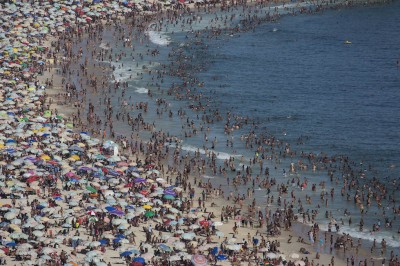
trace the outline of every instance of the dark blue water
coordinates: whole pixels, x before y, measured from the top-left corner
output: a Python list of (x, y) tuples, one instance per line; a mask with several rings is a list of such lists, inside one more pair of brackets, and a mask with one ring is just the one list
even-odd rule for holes
[[(399, 177), (399, 169), (388, 170), (390, 165), (399, 163), (400, 155), (399, 129), (400, 113), (400, 68), (395, 64), (400, 56), (398, 48), (400, 41), (400, 35), (395, 33), (400, 23), (399, 2), (389, 5), (339, 10), (311, 16), (306, 15), (294, 17), (288, 16), (273, 24), (265, 24), (250, 32), (217, 46), (212, 46), (210, 51), (216, 58), (208, 71), (200, 75), (208, 87), (214, 87), (221, 96), (221, 105), (225, 108), (257, 118), (263, 124), (278, 135), (286, 134), (285, 139), (294, 140), (301, 135), (310, 136), (310, 140), (304, 149), (315, 152), (322, 151), (332, 154), (346, 154), (358, 162), (368, 162), (393, 177)], [(217, 82), (209, 77), (220, 76)], [(226, 87), (220, 87), (221, 84), (230, 84)], [(347, 40), (353, 44), (343, 44)]]

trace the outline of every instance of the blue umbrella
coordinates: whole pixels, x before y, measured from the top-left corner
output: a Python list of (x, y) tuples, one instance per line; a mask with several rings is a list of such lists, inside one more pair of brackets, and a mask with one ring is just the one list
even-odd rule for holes
[(10, 223), (6, 222), (1, 222), (0, 225), (0, 227), (4, 227), (8, 225)]
[(227, 256), (223, 254), (218, 254), (220, 255), (216, 256), (216, 259), (219, 260), (226, 260), (227, 258)]
[(218, 247), (214, 247), (213, 249), (212, 247), (211, 254), (215, 256), (218, 252)]
[(123, 216), (126, 214), (122, 211), (118, 210), (113, 210), (115, 211), (110, 211), (110, 215), (111, 214), (121, 217), (119, 216)]
[(118, 176), (121, 174), (116, 171), (114, 170), (109, 170), (108, 173), (109, 174), (113, 176)]
[(138, 262), (144, 264), (145, 263), (145, 259), (142, 257), (136, 257), (135, 259), (134, 257), (132, 261), (134, 262)]
[(125, 251), (119, 254), (121, 255), (119, 256), (124, 257), (129, 256), (133, 253), (130, 251)]
[(108, 206), (104, 208), (106, 209), (106, 210), (110, 212), (111, 212), (116, 210), (117, 209), (111, 206)]
[(108, 244), (108, 240), (106, 239), (102, 239), (98, 241), (102, 244), (100, 245), (104, 245)]
[(10, 242), (5, 245), (9, 247), (14, 247), (18, 245), (14, 242)]
[(170, 195), (175, 197), (177, 195), (175, 191), (169, 189), (165, 189), (167, 190), (164, 190), (164, 194), (166, 195)]
[(118, 234), (114, 236), (117, 238), (124, 238), (126, 237), (122, 234)]
[(159, 247), (161, 250), (169, 252), (170, 251), (172, 251), (172, 249), (168, 246), (164, 244), (160, 244)]
[(130, 172), (140, 172), (137, 167), (130, 167), (125, 171)]

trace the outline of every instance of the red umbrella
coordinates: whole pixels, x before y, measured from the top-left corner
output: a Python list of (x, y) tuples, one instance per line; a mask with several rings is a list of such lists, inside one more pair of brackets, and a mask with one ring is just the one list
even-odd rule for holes
[(106, 174), (108, 173), (108, 169), (104, 167), (100, 169), (102, 170), (102, 172)]
[(145, 196), (149, 194), (149, 192), (145, 190), (140, 191), (140, 194), (145, 195)]
[(208, 227), (209, 225), (208, 221), (204, 220), (203, 220), (199, 222), (200, 224), (201, 225), (205, 227)]
[(27, 181), (29, 183), (31, 183), (39, 179), (39, 177), (37, 176), (32, 176), (28, 178)]

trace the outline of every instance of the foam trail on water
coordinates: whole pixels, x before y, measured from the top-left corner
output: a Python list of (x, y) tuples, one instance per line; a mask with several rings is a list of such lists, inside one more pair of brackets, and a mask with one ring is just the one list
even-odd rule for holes
[(163, 46), (167, 46), (171, 41), (169, 37), (164, 33), (163, 32), (151, 31), (152, 30), (148, 31), (145, 33), (149, 36), (149, 40), (153, 43), (157, 45)]
[(148, 93), (148, 89), (141, 87), (139, 87), (135, 89), (135, 93), (136, 92), (140, 94), (147, 94)]
[(108, 50), (110, 49), (110, 46), (106, 43), (103, 42), (98, 46), (103, 49)]
[[(355, 227), (351, 227), (342, 225), (340, 228), (339, 234), (343, 234), (344, 233), (348, 234), (352, 237), (358, 239), (359, 238), (373, 242), (375, 238), (377, 242), (377, 243), (381, 243), (382, 239), (386, 239), (385, 240), (388, 246), (395, 247), (400, 247), (400, 243), (399, 238), (398, 236), (394, 236), (391, 232), (382, 231), (376, 232), (370, 232), (369, 230), (365, 229), (363, 231), (359, 231), (359, 229)], [(320, 229), (324, 231), (328, 231), (328, 225), (326, 224), (322, 224), (324, 225), (320, 225)]]
[(133, 79), (133, 77), (136, 75), (133, 75), (132, 67), (130, 66), (122, 66), (122, 63), (114, 62), (111, 63), (115, 69), (113, 73), (115, 77), (115, 80), (121, 82), (121, 81), (125, 81), (131, 78), (131, 75)]
[[(217, 159), (224, 160), (228, 159), (232, 157), (241, 157), (242, 155), (231, 154), (223, 152), (219, 152), (214, 150), (208, 150), (208, 154), (207, 155), (211, 153), (211, 152), (215, 153)], [(206, 153), (206, 151), (204, 149), (196, 147), (191, 145), (186, 145), (186, 144), (181, 146), (181, 150), (189, 152), (198, 152), (205, 155)]]

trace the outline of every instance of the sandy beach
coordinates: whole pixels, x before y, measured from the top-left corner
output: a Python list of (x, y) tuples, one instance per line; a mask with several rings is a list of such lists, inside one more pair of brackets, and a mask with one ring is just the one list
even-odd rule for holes
[[(299, 217), (296, 204), (297, 198), (284, 187), (287, 180), (274, 180), (265, 175), (258, 185), (280, 191), (285, 202), (277, 208), (274, 204), (256, 203), (252, 192), (242, 196), (235, 192), (228, 195), (204, 176), (205, 168), (216, 169), (213, 154), (203, 166), (201, 156), (190, 158), (179, 148), (180, 140), (157, 128), (151, 121), (146, 121), (138, 113), (154, 112), (143, 102), (124, 106), (126, 85), (113, 77), (113, 65), (109, 63), (122, 55), (114, 54), (107, 44), (102, 43), (102, 32), (112, 32), (116, 41), (129, 45), (128, 32), (134, 32), (138, 43), (149, 41), (145, 33), (151, 22), (167, 18), (172, 21), (187, 13), (186, 9), (196, 9), (195, 3), (164, 7), (160, 2), (136, 4), (132, 1), (121, 2), (95, 1), (74, 2), (54, 1), (29, 3), (2, 4), (1, 59), (2, 65), (0, 89), (2, 106), (0, 131), (1, 141), (0, 235), (1, 239), (0, 264), (5, 265), (197, 265), (286, 265), (290, 266), (345, 265), (400, 265), (396, 256), (386, 257), (386, 247), (382, 246), (382, 256), (372, 256), (369, 249), (349, 237), (342, 241), (345, 252), (335, 246), (342, 234), (327, 234), (319, 230), (318, 225)], [(123, 135), (118, 133), (117, 123), (123, 121), (132, 131)], [(131, 73), (138, 77), (155, 75), (150, 64), (140, 73)], [(117, 99), (126, 112), (113, 113), (112, 99)], [(149, 139), (139, 138), (139, 132), (149, 134)], [(232, 191), (242, 183), (232, 180)], [(135, 116), (128, 115), (128, 109), (134, 110)], [(250, 175), (248, 182), (255, 182), (256, 178)], [(147, 51), (156, 57), (158, 51)], [(155, 101), (149, 91), (149, 101)], [(376, 249), (381, 250), (378, 242)]]

